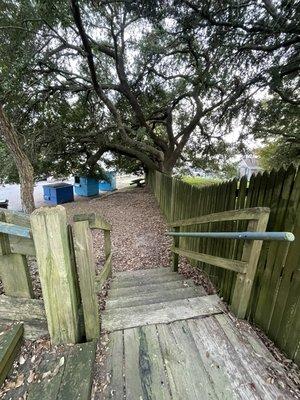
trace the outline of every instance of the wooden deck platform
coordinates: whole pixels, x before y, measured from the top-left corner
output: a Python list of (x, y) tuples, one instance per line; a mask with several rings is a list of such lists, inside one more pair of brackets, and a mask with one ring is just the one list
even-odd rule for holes
[(102, 328), (106, 330), (109, 338), (107, 360), (105, 370), (107, 381), (103, 386), (103, 399), (152, 400), (174, 399), (178, 400), (215, 399), (288, 399), (293, 398), (282, 383), (283, 369), (260, 340), (253, 330), (243, 323), (239, 323), (225, 312), (221, 302), (216, 295), (207, 296), (202, 287), (197, 287), (190, 281), (167, 269), (157, 269), (118, 273), (113, 281), (107, 302), (107, 307), (102, 319)]

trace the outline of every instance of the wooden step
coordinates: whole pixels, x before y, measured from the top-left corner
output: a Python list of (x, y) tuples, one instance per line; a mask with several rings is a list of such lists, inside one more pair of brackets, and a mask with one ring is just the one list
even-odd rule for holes
[(38, 299), (30, 299), (13, 297), (4, 295), (0, 295), (0, 324), (10, 324), (14, 322), (19, 322), (21, 321), (24, 327), (24, 338), (27, 339), (34, 340), (40, 337), (48, 334), (48, 330), (47, 323), (43, 301)]
[(160, 291), (162, 292), (166, 290), (171, 289), (186, 287), (193, 287), (195, 286), (192, 280), (178, 280), (176, 281), (166, 282), (153, 284), (141, 285), (127, 287), (123, 287), (109, 290), (108, 297), (109, 299), (119, 297), (132, 297), (138, 294), (143, 293), (151, 293), (155, 291)]
[(155, 303), (159, 303), (173, 300), (186, 299), (196, 297), (203, 296), (207, 294), (202, 286), (196, 286), (194, 287), (172, 288), (167, 290), (161, 291), (156, 291), (148, 293), (140, 293), (139, 295), (126, 297), (109, 298), (106, 302), (106, 309), (108, 310), (118, 308), (129, 307), (133, 306), (150, 304)]
[(0, 387), (6, 378), (12, 366), (18, 352), (21, 346), (23, 335), (24, 330), (22, 324), (12, 325), (14, 326), (5, 331), (0, 332)]
[(130, 279), (129, 278), (123, 279), (113, 280), (111, 284), (111, 289), (115, 289), (124, 287), (137, 286), (145, 285), (150, 284), (157, 284), (166, 282), (179, 281), (183, 281), (187, 279), (181, 275), (177, 273), (169, 273), (167, 274), (160, 274), (149, 276), (148, 275), (140, 277), (134, 277)]
[(206, 296), (187, 299), (183, 299), (151, 304), (120, 308), (107, 310), (102, 315), (102, 328), (108, 331), (112, 331), (146, 325), (153, 324), (168, 323), (174, 321), (207, 316), (217, 314), (222, 312), (222, 306), (219, 297), (216, 295), (209, 295), (211, 296)]
[(61, 354), (53, 360), (46, 362), (40, 367), (38, 372), (43, 376), (43, 374), (49, 375), (47, 379), (40, 379), (35, 382), (29, 387), (28, 400), (41, 400), (39, 399), (50, 400), (54, 399), (58, 400), (75, 399), (89, 400), (91, 396), (91, 389), (96, 348), (96, 341), (86, 343), (78, 344), (69, 348), (68, 353)]
[(124, 279), (128, 278), (130, 279), (134, 277), (142, 277), (147, 275), (148, 276), (161, 275), (163, 274), (174, 273), (169, 267), (161, 268), (143, 269), (127, 271), (117, 272), (119, 273), (114, 274), (114, 279), (120, 279), (118, 278)]

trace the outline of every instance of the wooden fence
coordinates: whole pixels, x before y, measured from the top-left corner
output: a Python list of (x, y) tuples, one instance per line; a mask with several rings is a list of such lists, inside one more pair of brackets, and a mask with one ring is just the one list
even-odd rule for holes
[[(7, 211), (0, 212), (0, 278), (3, 286), (4, 294), (0, 295), (0, 326), (17, 320), (24, 324), (25, 332), (25, 338), (34, 339), (49, 333), (52, 343), (75, 343), (84, 339), (91, 340), (99, 336), (100, 326), (98, 304), (96, 295), (97, 291), (111, 272), (111, 262), (110, 227), (100, 216), (93, 214), (75, 216), (73, 227), (67, 223), (66, 210), (61, 206), (51, 208), (43, 207), (35, 211), (29, 216), (24, 214)], [(106, 262), (100, 275), (96, 274), (92, 243), (91, 229), (102, 229), (104, 234)], [(27, 260), (27, 256), (36, 257), (39, 279), (41, 284), (43, 299), (34, 299), (31, 277)]]
[[(154, 193), (162, 211), (169, 222), (229, 210), (253, 207), (269, 207), (271, 211), (268, 224), (267, 231), (288, 231), (293, 232), (296, 238), (294, 242), (267, 242), (263, 243), (253, 287), (247, 312), (248, 319), (263, 329), (267, 334), (291, 359), (300, 364), (300, 171), (291, 165), (287, 170), (282, 169), (252, 176), (249, 183), (245, 177), (206, 187), (196, 187), (158, 172), (150, 172), (148, 182)], [(241, 260), (244, 242), (225, 239), (212, 239), (180, 238), (180, 247), (187, 250), (200, 252), (217, 256)], [(226, 302), (231, 304), (236, 276), (234, 272), (226, 270), (200, 262), (192, 262), (206, 272)], [(247, 221), (226, 221), (190, 226), (183, 228), (187, 231), (242, 231), (247, 229)]]

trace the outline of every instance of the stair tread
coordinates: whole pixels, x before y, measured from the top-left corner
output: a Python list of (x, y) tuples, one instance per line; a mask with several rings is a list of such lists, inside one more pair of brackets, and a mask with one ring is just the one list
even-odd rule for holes
[(211, 315), (223, 312), (219, 297), (216, 295), (208, 295), (210, 296), (205, 296), (186, 299), (182, 299), (162, 302), (158, 303), (111, 309), (103, 312), (102, 317), (102, 327), (107, 331), (113, 331), (152, 324), (167, 323), (174, 321)]
[(152, 284), (147, 284), (127, 287), (123, 287), (109, 290), (108, 297), (109, 299), (124, 296), (130, 297), (135, 296), (139, 293), (147, 293), (155, 291), (160, 291), (162, 292), (166, 290), (174, 288), (187, 287), (196, 287), (191, 279), (187, 280), (178, 280), (169, 282), (165, 282)]
[(181, 275), (177, 273), (170, 273), (168, 274), (157, 275), (149, 276), (136, 276), (130, 279), (120, 279), (116, 280), (114, 279), (111, 284), (111, 289), (122, 288), (120, 287), (140, 286), (150, 284), (157, 284), (166, 282), (177, 281), (183, 281), (187, 279)]
[(106, 300), (106, 309), (109, 310), (117, 308), (130, 307), (137, 305), (143, 305), (162, 302), (166, 301), (184, 299), (195, 297), (203, 296), (207, 294), (204, 288), (200, 286), (193, 287), (188, 287), (172, 288), (162, 291), (156, 291), (148, 293), (141, 293), (137, 295), (133, 296), (119, 297)]
[(141, 269), (125, 271), (121, 271), (114, 274), (114, 278), (117, 279), (121, 278), (123, 279), (136, 277), (147, 276), (159, 275), (171, 273), (172, 274), (177, 273), (173, 271), (168, 267), (162, 267), (160, 268), (155, 268)]

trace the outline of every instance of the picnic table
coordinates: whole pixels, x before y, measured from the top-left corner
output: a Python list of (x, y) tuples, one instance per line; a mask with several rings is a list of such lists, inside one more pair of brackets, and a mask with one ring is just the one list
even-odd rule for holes
[(143, 187), (145, 184), (145, 179), (143, 178), (138, 178), (133, 180), (132, 180), (130, 184), (131, 185), (135, 185), (135, 183), (137, 187)]
[(8, 207), (8, 202), (10, 202), (6, 199), (0, 199), (0, 208), (2, 208), (7, 209)]

